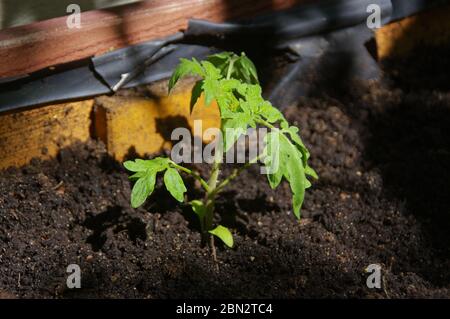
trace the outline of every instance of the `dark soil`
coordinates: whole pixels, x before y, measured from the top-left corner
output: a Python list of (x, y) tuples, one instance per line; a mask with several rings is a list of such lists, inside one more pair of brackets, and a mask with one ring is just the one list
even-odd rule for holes
[[(219, 272), (215, 270), (208, 248), (202, 247), (196, 222), (187, 207), (181, 207), (169, 197), (163, 187), (159, 187), (143, 208), (135, 210), (129, 206), (130, 183), (124, 170), (107, 156), (103, 146), (94, 141), (64, 149), (56, 159), (48, 161), (35, 160), (27, 167), (7, 169), (0, 174), (0, 297), (93, 298), (117, 297), (136, 298), (269, 298), (327, 297), (388, 298), (450, 297), (450, 100), (448, 76), (448, 51), (433, 53), (433, 62), (441, 56), (441, 68), (423, 67), (430, 52), (388, 65), (389, 73), (383, 82), (351, 82), (349, 91), (336, 93), (319, 90), (315, 97), (305, 98), (285, 111), (289, 120), (300, 127), (302, 136), (312, 153), (311, 164), (321, 177), (307, 193), (301, 220), (297, 221), (291, 212), (289, 187), (285, 183), (273, 192), (256, 166), (243, 174), (218, 200), (218, 213), (235, 234), (235, 249), (218, 248)], [(367, 289), (365, 268), (372, 263), (382, 266), (383, 284), (381, 289)], [(70, 290), (66, 286), (66, 266), (79, 263), (82, 271), (82, 288)], [(199, 195), (195, 189), (188, 196)]]

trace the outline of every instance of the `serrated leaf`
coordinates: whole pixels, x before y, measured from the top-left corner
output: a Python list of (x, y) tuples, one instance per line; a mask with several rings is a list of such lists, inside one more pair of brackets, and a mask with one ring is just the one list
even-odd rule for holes
[(167, 158), (157, 157), (156, 158), (149, 160), (136, 159), (135, 161), (127, 161), (123, 164), (125, 168), (133, 172), (154, 171), (158, 172), (159, 171), (163, 170), (167, 167), (169, 162)]
[(310, 154), (303, 142), (298, 134), (299, 130), (297, 127), (293, 126), (289, 126), (289, 124), (285, 121), (281, 123), (282, 131), (283, 133), (287, 133), (290, 138), (302, 154), (303, 167), (307, 167), (307, 162), (310, 156)]
[(205, 94), (205, 106), (209, 106), (212, 102), (220, 93), (220, 88), (218, 80), (209, 78), (205, 78), (203, 81), (203, 90)]
[(264, 142), (266, 146), (264, 150), (265, 158), (264, 162), (267, 170), (267, 176), (269, 184), (273, 190), (280, 184), (282, 179), (284, 171), (280, 167), (280, 162), (279, 139), (279, 134), (271, 132), (264, 137)]
[(142, 205), (150, 194), (153, 192), (155, 186), (156, 178), (156, 173), (150, 172), (143, 177), (138, 179), (136, 183), (134, 184), (131, 195), (131, 204), (134, 209)]
[(280, 111), (276, 108), (269, 102), (268, 101), (264, 101), (264, 102), (260, 104), (259, 114), (263, 116), (269, 123), (273, 123), (277, 122), (285, 120), (284, 119), (284, 117)]
[[(278, 147), (279, 157), (279, 163), (278, 167), (274, 167), (274, 164), (266, 160), (266, 164), (270, 170), (271, 174), (268, 174), (268, 180), (271, 187), (273, 188), (277, 186), (284, 176), (289, 183), (293, 196), (292, 202), (294, 214), (298, 219), (300, 216), (300, 211), (304, 198), (305, 190), (309, 183), (306, 178), (302, 159), (302, 155), (298, 148), (280, 131), (271, 131), (266, 138), (266, 154), (274, 156), (273, 152), (276, 152)], [(277, 145), (274, 143), (280, 143)]]
[(287, 133), (293, 142), (297, 145), (304, 147), (304, 144), (299, 135), (298, 136), (299, 131), (298, 127), (294, 126), (288, 126), (290, 125), (286, 122), (288, 121), (283, 121), (280, 126), (281, 126), (282, 130), (283, 133)]
[(214, 64), (212, 61), (225, 61), (229, 59), (235, 55), (233, 52), (224, 51), (224, 52), (219, 53), (208, 56), (207, 59), (210, 62)]
[(207, 61), (211, 63), (219, 70), (222, 77), (226, 77), (228, 72), (229, 64), (230, 66), (231, 61), (236, 60), (238, 56), (232, 52), (223, 52), (216, 54), (212, 55), (207, 58)]
[(205, 69), (205, 73), (204, 77), (206, 78), (213, 79), (217, 80), (221, 78), (221, 74), (220, 70), (213, 65), (213, 64), (208, 61), (204, 61), (200, 63), (202, 64), (204, 71)]
[(235, 110), (239, 104), (236, 99), (231, 96), (231, 94), (229, 95), (225, 95), (223, 94), (216, 97), (216, 100), (219, 107), (221, 119), (227, 118), (231, 118), (234, 113)]
[(225, 68), (231, 59), (235, 54), (231, 52), (225, 52), (218, 53), (207, 57), (207, 61), (211, 63), (217, 68), (221, 69)]
[(220, 82), (221, 75), (220, 70), (216, 68), (213, 64), (207, 61), (202, 61), (202, 65), (205, 71), (205, 74), (202, 87), (203, 91), (205, 94), (205, 105), (210, 105), (214, 99), (222, 95), (223, 94), (221, 89)]
[(280, 134), (280, 143), (281, 161), (284, 168), (284, 174), (290, 185), (291, 190), (293, 194), (293, 207), (294, 215), (298, 218), (300, 218), (300, 209), (302, 205), (304, 198), (306, 186), (306, 178), (302, 160), (302, 155), (298, 149), (283, 135), (285, 134)]
[(311, 182), (307, 179), (305, 179), (305, 189), (307, 189), (311, 187), (312, 186)]
[(222, 240), (223, 243), (227, 246), (231, 248), (233, 247), (234, 243), (233, 237), (229, 229), (223, 226), (219, 225), (214, 229), (209, 231), (209, 233), (217, 237)]
[(254, 127), (256, 125), (251, 115), (244, 113), (240, 112), (231, 114), (231, 118), (223, 119), (222, 125), (224, 145), (224, 151), (227, 152), (234, 144), (238, 140), (241, 135), (246, 133), (249, 126)]
[(259, 82), (256, 68), (253, 62), (244, 54), (243, 53), (239, 59), (239, 61), (242, 67), (245, 71), (249, 79), (250, 79), (250, 83), (253, 83), (258, 84)]
[(247, 110), (245, 111), (254, 114), (261, 114), (261, 106), (265, 103), (267, 103), (263, 98), (261, 94), (261, 89), (259, 85), (248, 85), (246, 86), (245, 97), (245, 102), (241, 102), (241, 107)]
[(166, 171), (164, 175), (164, 182), (166, 187), (169, 192), (177, 201), (182, 202), (183, 202), (184, 198), (184, 194), (187, 190), (185, 186), (182, 178), (177, 170), (169, 167)]
[(149, 173), (146, 171), (139, 171), (141, 172), (137, 172), (127, 178), (131, 179), (130, 180), (134, 181), (138, 180), (138, 179), (143, 177), (147, 174)]
[(203, 80), (198, 80), (200, 81), (197, 81), (192, 90), (191, 95), (190, 106), (190, 110), (192, 113), (192, 110), (198, 99), (200, 97), (203, 90)]
[(315, 179), (319, 179), (318, 175), (308, 164), (305, 168), (305, 174), (310, 176), (314, 178)]
[(140, 167), (142, 166), (138, 164), (133, 161), (127, 161), (123, 163), (124, 167), (128, 170), (133, 172), (144, 171), (147, 169)]
[(205, 71), (200, 63), (194, 58), (190, 60), (182, 58), (181, 57), (180, 62), (172, 74), (171, 78), (170, 78), (168, 86), (169, 88), (169, 92), (171, 91), (180, 78), (181, 78), (188, 75), (198, 75), (204, 77), (205, 75)]
[(252, 84), (258, 84), (258, 78), (256, 68), (251, 60), (246, 57), (245, 54), (243, 54), (235, 59), (234, 67), (234, 71), (233, 73), (234, 77), (240, 80), (245, 83)]
[(220, 82), (220, 86), (222, 91), (227, 92), (229, 92), (240, 87), (240, 81), (239, 81), (235, 79), (221, 79)]
[(137, 159), (133, 161), (127, 161), (123, 163), (124, 167), (128, 170), (134, 172), (139, 172), (149, 170), (147, 169), (151, 168), (150, 160), (147, 160)]

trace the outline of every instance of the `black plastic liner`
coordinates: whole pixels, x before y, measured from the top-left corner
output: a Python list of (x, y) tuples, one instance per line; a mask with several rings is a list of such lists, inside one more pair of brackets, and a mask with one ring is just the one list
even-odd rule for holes
[(114, 93), (120, 88), (128, 88), (168, 78), (181, 57), (194, 57), (202, 59), (216, 50), (195, 39), (211, 36), (218, 38), (244, 41), (257, 37), (269, 40), (265, 45), (278, 49), (285, 49), (295, 53), (295, 62), (288, 67), (285, 76), (269, 94), (271, 101), (281, 105), (287, 103), (289, 96), (293, 99), (300, 94), (307, 94), (307, 86), (297, 87), (295, 95), (288, 95), (290, 83), (326, 57), (331, 66), (345, 63), (349, 56), (353, 57), (351, 71), (353, 77), (374, 78), (380, 74), (377, 65), (366, 49), (366, 44), (374, 34), (366, 25), (368, 4), (380, 5), (383, 24), (395, 19), (399, 19), (436, 5), (447, 4), (449, 0), (330, 0), (308, 5), (301, 5), (291, 9), (236, 22), (219, 24), (201, 20), (190, 20), (188, 29), (183, 33), (178, 33), (166, 38), (137, 45), (111, 52), (99, 57), (92, 58), (89, 63), (69, 69), (48, 74), (38, 72), (24, 78), (4, 80), (0, 86), (0, 112), (26, 107)]
[(191, 19), (185, 36), (201, 36), (210, 35), (248, 37), (261, 36), (272, 39), (276, 39), (281, 42), (292, 39), (319, 34), (329, 31), (356, 25), (365, 22), (370, 13), (367, 12), (367, 7), (372, 4), (378, 5), (381, 10), (381, 23), (384, 24), (391, 21), (392, 5), (390, 0), (329, 0), (314, 4), (304, 5), (288, 10), (261, 16), (249, 20), (245, 20), (238, 23), (214, 23), (202, 20)]
[[(83, 66), (69, 70), (54, 74), (47, 75), (37, 79), (29, 81), (20, 80), (12, 83), (4, 84), (0, 90), (0, 112), (8, 111), (33, 105), (38, 105), (61, 102), (81, 98), (87, 98), (99, 95), (113, 93), (112, 87), (117, 84), (123, 73), (111, 74), (107, 72), (115, 68), (114, 63), (103, 65), (97, 70), (94, 64), (90, 63), (89, 65)], [(174, 66), (178, 63), (181, 57), (195, 57), (201, 59), (214, 52), (212, 49), (203, 46), (179, 44), (171, 53), (159, 59), (157, 63), (149, 65), (133, 79), (124, 86), (126, 88), (157, 81), (170, 77)], [(98, 71), (103, 72), (105, 78), (98, 74)]]
[(325, 34), (326, 35), (313, 36), (293, 41), (289, 43), (290, 50), (298, 54), (298, 59), (286, 67), (284, 72), (277, 83), (266, 96), (271, 102), (279, 108), (283, 109), (296, 101), (302, 96), (308, 96), (314, 85), (310, 80), (312, 78), (317, 78), (317, 75), (322, 75), (324, 79), (331, 81), (338, 86), (354, 79), (376, 79), (380, 77), (381, 71), (376, 61), (367, 49), (367, 45), (373, 37), (372, 31), (364, 25), (358, 25), (348, 28), (342, 29)]

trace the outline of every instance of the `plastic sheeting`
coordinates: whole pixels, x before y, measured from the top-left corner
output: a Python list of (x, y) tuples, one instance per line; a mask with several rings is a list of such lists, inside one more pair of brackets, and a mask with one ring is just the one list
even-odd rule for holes
[[(190, 20), (188, 29), (183, 33), (178, 33), (166, 38), (114, 51), (99, 57), (92, 58), (89, 63), (66, 70), (58, 70), (50, 74), (39, 72), (28, 77), (3, 81), (0, 85), (0, 112), (30, 106), (113, 93), (120, 87), (126, 88), (149, 83), (169, 77), (180, 57), (195, 57), (201, 59), (214, 52), (214, 49), (198, 43), (197, 38), (212, 36), (221, 39), (236, 39), (245, 41), (250, 38), (259, 37), (271, 39), (270, 47), (287, 49), (295, 53), (297, 60), (287, 68), (285, 76), (269, 95), (272, 100), (277, 102), (281, 96), (287, 97), (286, 92), (293, 92), (288, 88), (293, 79), (304, 73), (319, 61), (324, 61), (330, 65), (342, 63), (351, 56), (353, 63), (350, 69), (353, 75), (365, 78), (377, 77), (379, 71), (375, 62), (368, 53), (364, 45), (372, 36), (372, 32), (366, 25), (368, 4), (378, 4), (381, 9), (382, 23), (410, 15), (430, 6), (450, 2), (441, 0), (388, 0), (330, 0), (308, 5), (301, 5), (292, 9), (265, 15), (252, 19), (220, 24), (199, 20)], [(296, 87), (296, 94), (306, 94), (307, 87)]]

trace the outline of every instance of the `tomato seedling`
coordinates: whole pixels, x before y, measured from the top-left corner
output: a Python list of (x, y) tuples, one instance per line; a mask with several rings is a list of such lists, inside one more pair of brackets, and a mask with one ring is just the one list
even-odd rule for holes
[[(169, 80), (169, 93), (181, 78), (187, 76), (196, 76), (200, 78), (193, 87), (190, 104), (192, 108), (203, 92), (206, 106), (210, 105), (213, 100), (217, 102), (220, 112), (222, 137), (217, 148), (208, 181), (196, 172), (175, 162), (169, 158), (158, 157), (150, 160), (138, 159), (124, 163), (125, 168), (134, 173), (129, 178), (135, 182), (131, 195), (131, 205), (135, 208), (141, 206), (154, 190), (157, 174), (162, 172), (165, 186), (171, 195), (179, 202), (184, 202), (187, 189), (180, 173), (189, 175), (198, 180), (205, 193), (205, 197), (187, 202), (199, 219), (202, 235), (206, 238), (212, 235), (218, 237), (226, 246), (233, 247), (233, 236), (229, 229), (221, 225), (215, 225), (213, 220), (216, 198), (232, 180), (236, 178), (243, 170), (258, 162), (265, 167), (270, 188), (276, 188), (284, 178), (290, 185), (294, 215), (300, 219), (300, 211), (304, 198), (306, 189), (312, 185), (306, 177), (317, 178), (317, 173), (308, 165), (309, 153), (298, 133), (298, 128), (289, 124), (280, 111), (262, 97), (256, 69), (251, 60), (243, 53), (240, 56), (230, 52), (224, 52), (210, 56), (204, 61), (182, 59)], [(261, 154), (235, 170), (228, 176), (219, 180), (220, 167), (222, 162), (223, 152), (227, 152), (249, 128), (258, 127), (266, 127), (269, 131), (264, 138), (264, 148)]]

